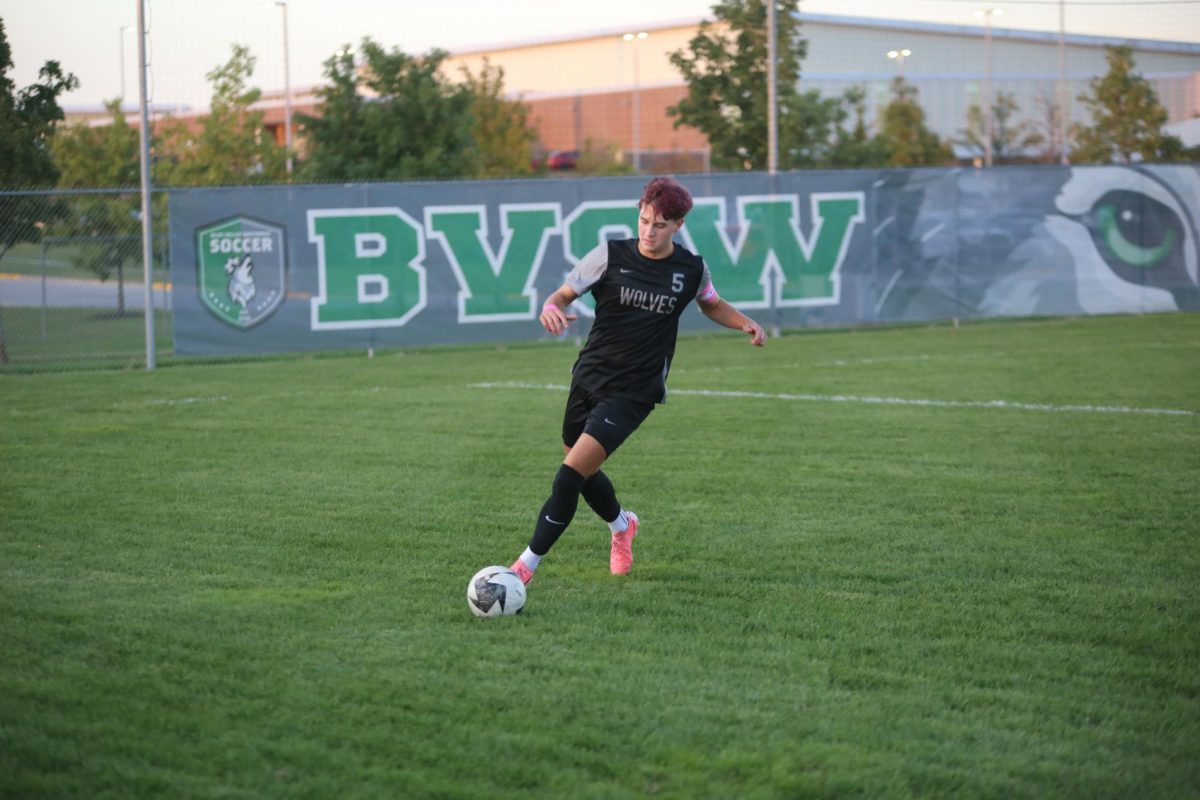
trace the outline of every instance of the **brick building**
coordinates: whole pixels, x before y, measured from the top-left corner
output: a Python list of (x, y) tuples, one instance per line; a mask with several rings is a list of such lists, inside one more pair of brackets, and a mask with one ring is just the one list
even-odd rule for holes
[[(1173, 126), (1192, 145), (1200, 134), (1189, 121), (1200, 114), (1200, 44), (1108, 38), (1067, 34), (1062, 41), (1053, 33), (994, 28), (987, 47), (982, 25), (950, 25), (804, 13), (802, 34), (808, 41), (808, 56), (802, 66), (801, 88), (836, 97), (852, 85), (865, 89), (868, 122), (888, 100), (890, 82), (900, 72), (916, 87), (930, 127), (945, 139), (960, 138), (969, 106), (981, 103), (990, 81), (992, 93), (1009, 92), (1018, 100), (1018, 118), (1041, 124), (1047, 106), (1066, 100), (1068, 122), (1085, 121), (1086, 111), (1076, 97), (1087, 90), (1089, 81), (1106, 72), (1105, 45), (1132, 45), (1139, 73), (1152, 82)], [(678, 71), (668, 62), (671, 52), (685, 49), (701, 24), (698, 18), (637, 29), (613, 28), (581, 35), (512, 42), (452, 51), (444, 66), (447, 77), (459, 79), (463, 68), (477, 74), (486, 62), (504, 69), (506, 91), (529, 105), (540, 152), (610, 148), (614, 155), (647, 171), (705, 169), (708, 165), (707, 139), (697, 130), (676, 126), (666, 110), (684, 96), (685, 89)], [(286, 101), (282, 91), (268, 89), (255, 107), (265, 112), (265, 129), (282, 144)], [(292, 113), (320, 113), (313, 87), (292, 90)], [(202, 111), (175, 113), (186, 121), (204, 115)], [(303, 131), (294, 129), (295, 146), (303, 151)], [(902, 49), (909, 53), (904, 59), (889, 59), (887, 54)]]

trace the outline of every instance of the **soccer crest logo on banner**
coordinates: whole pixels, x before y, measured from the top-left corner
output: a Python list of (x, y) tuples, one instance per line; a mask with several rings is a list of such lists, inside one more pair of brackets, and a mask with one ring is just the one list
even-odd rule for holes
[(237, 217), (197, 230), (198, 290), (205, 306), (222, 321), (242, 329), (248, 329), (265, 320), (281, 303), (285, 295), (285, 252), (283, 228), (246, 217)]

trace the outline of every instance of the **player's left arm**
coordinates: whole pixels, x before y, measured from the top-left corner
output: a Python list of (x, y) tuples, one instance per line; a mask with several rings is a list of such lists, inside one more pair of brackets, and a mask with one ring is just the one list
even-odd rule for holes
[(751, 343), (755, 346), (761, 347), (765, 344), (767, 337), (765, 330), (755, 321), (748, 317), (718, 296), (714, 293), (707, 299), (698, 296), (697, 302), (703, 314), (717, 324), (733, 329), (742, 331), (751, 336)]

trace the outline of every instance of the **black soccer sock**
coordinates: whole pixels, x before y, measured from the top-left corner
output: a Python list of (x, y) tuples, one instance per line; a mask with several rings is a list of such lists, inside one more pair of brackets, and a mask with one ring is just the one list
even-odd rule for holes
[(544, 556), (566, 529), (575, 514), (580, 493), (585, 481), (584, 475), (563, 463), (559, 468), (552, 485), (552, 492), (541, 509), (529, 547), (535, 555)]
[(605, 473), (599, 471), (587, 479), (583, 485), (581, 493), (587, 503), (596, 514), (607, 523), (615, 522), (621, 511), (621, 506), (617, 499), (614, 486), (611, 481)]

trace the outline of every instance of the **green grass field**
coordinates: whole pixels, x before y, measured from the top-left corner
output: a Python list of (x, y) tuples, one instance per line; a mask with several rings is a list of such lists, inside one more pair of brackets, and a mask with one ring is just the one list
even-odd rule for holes
[[(14, 244), (0, 259), (0, 273), (18, 275), (88, 280), (97, 280), (97, 275), (80, 264), (87, 249), (97, 245), (82, 237), (71, 240), (51, 238), (47, 242), (45, 251), (40, 244), (24, 242)], [(137, 282), (142, 281), (142, 262), (138, 260), (137, 265), (126, 263), (126, 279)], [(156, 267), (156, 280), (167, 280), (166, 270), (160, 261)], [(156, 230), (155, 236), (165, 241), (166, 231)], [(129, 237), (136, 241), (140, 236), (140, 232)], [(160, 256), (164, 251), (161, 246), (157, 252)]]
[(575, 347), (568, 344), (449, 348), (349, 357), (167, 366), (155, 371), (3, 376), (0, 433), (0, 797), (11, 798), (396, 798), (1197, 797), (1200, 786), (1200, 314), (792, 333), (756, 351), (735, 335), (682, 339), (671, 383), (675, 392), (607, 466), (623, 502), (643, 518), (630, 577), (607, 574), (607, 528), (584, 506), (531, 585), (526, 612), (515, 618), (477, 620), (465, 606), (466, 581), (480, 566), (509, 563), (524, 547), (561, 455), (557, 434), (566, 388)]
[(0, 272), (14, 274), (37, 276), (44, 274), (50, 277), (61, 277), (77, 279), (95, 279), (95, 275), (76, 265), (81, 249), (79, 245), (61, 245), (49, 246), (44, 252), (38, 244), (21, 242), (14, 245), (0, 261)]
[[(48, 308), (10, 307), (2, 310), (5, 346), (10, 362), (0, 365), (0, 374), (97, 368), (128, 369), (145, 367), (145, 318), (140, 308), (119, 315), (114, 310), (99, 308)], [(170, 312), (157, 311), (155, 325), (156, 354), (159, 360), (170, 359), (173, 346), (172, 316)]]

